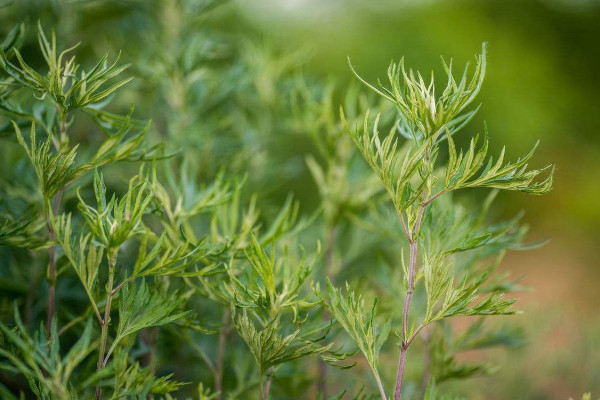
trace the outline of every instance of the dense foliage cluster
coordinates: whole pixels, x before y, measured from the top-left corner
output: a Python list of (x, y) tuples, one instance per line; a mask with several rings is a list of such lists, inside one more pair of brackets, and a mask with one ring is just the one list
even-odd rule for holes
[[(129, 67), (112, 51), (89, 63), (80, 60), (79, 47), (63, 43), (42, 20), (37, 30), (38, 58), (32, 48), (32, 26), (17, 25), (0, 44), (1, 169), (0, 174), (0, 300), (0, 398), (76, 399), (174, 398), (217, 399), (346, 399), (455, 398), (443, 388), (445, 381), (494, 372), (492, 364), (460, 361), (461, 352), (495, 346), (518, 347), (524, 341), (517, 327), (486, 323), (490, 316), (515, 314), (511, 293), (520, 287), (496, 269), (506, 250), (526, 248), (520, 217), (494, 223), (489, 211), (499, 190), (544, 194), (552, 188), (552, 168), (530, 169), (531, 152), (513, 161), (489, 155), (487, 135), (460, 150), (458, 137), (477, 111), (475, 101), (486, 73), (485, 45), (473, 68), (456, 75), (451, 62), (442, 64), (447, 74), (440, 92), (437, 81), (405, 67), (403, 61), (389, 65), (389, 85), (365, 83), (345, 88), (296, 72), (294, 56), (282, 56), (249, 41), (237, 47), (209, 31), (199, 16), (211, 9), (205, 2), (166, 2), (159, 11), (139, 6), (139, 13), (161, 13), (162, 18), (147, 18), (154, 45), (141, 48)], [(309, 169), (320, 204), (304, 206), (283, 191), (291, 189), (298, 169)], [(479, 204), (467, 198), (457, 199), (454, 193), (471, 187), (491, 190)], [(276, 154), (270, 145), (279, 140), (298, 140), (296, 154)], [(131, 108), (129, 90), (141, 92)]]

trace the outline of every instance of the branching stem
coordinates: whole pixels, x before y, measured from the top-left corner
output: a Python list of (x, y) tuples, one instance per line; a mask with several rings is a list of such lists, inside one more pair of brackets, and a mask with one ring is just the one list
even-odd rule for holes
[(429, 198), (421, 203), (421, 206), (426, 206), (428, 205), (439, 197), (448, 192), (448, 190), (444, 189)]
[(408, 286), (403, 308), (401, 344), (394, 395), (394, 400), (400, 400), (406, 362), (407, 351), (414, 337), (408, 338), (408, 328), (410, 308), (415, 287), (415, 281), (417, 266), (418, 244), (418, 236), (426, 204), (421, 203), (418, 208), (417, 217), (412, 233), (405, 226), (405, 232), (408, 233), (407, 238), (409, 242), (410, 250), (410, 254), (408, 276)]

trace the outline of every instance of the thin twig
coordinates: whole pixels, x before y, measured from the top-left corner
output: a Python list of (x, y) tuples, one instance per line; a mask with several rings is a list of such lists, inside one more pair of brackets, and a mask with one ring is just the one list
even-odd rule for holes
[[(48, 298), (48, 311), (46, 325), (46, 334), (49, 339), (50, 335), (51, 325), (55, 312), (55, 294), (56, 272), (56, 246), (54, 243), (49, 249), (49, 257), (48, 280), (49, 285)], [(58, 213), (64, 188), (62, 188), (56, 194), (53, 201), (53, 206), (51, 210), (52, 216), (49, 216), (46, 224), (49, 234), (49, 242), (55, 242), (55, 232), (53, 227), (51, 221)]]
[(406, 237), (409, 241), (411, 236), (403, 216), (402, 214), (399, 214), (400, 219), (402, 228), (403, 228), (403, 231)]
[[(330, 274), (334, 264), (335, 248), (335, 244), (338, 230), (336, 226), (330, 226), (328, 230), (327, 239), (327, 249), (326, 251), (324, 277), (328, 277)], [(321, 394), (323, 398), (327, 398), (328, 387), (327, 382), (327, 363), (323, 360), (319, 358), (318, 363), (317, 394), (316, 392), (315, 397)], [(329, 313), (325, 310), (322, 315), (322, 320), (327, 321), (329, 318)], [(323, 286), (325, 286), (325, 282), (323, 282)]]
[[(403, 309), (402, 333), (401, 338), (402, 339), (398, 364), (394, 396), (394, 400), (400, 400), (406, 362), (407, 351), (414, 336), (408, 339), (408, 324), (411, 304), (415, 286), (415, 280), (417, 265), (418, 246), (417, 241), (426, 205), (420, 203), (417, 216), (413, 230), (407, 237), (410, 247), (408, 286)], [(405, 232), (409, 231), (405, 228)]]
[[(56, 245), (53, 243), (49, 249), (49, 257), (48, 280), (49, 285), (48, 298), (48, 312), (46, 324), (46, 337), (50, 337), (51, 324), (55, 313), (55, 297), (56, 275)], [(51, 222), (57, 215), (60, 207), (60, 203), (66, 186), (59, 189), (54, 198), (52, 208), (48, 210), (51, 215), (46, 215), (47, 219), (46, 223), (49, 234), (49, 242), (55, 242), (55, 232)], [(61, 143), (66, 142), (67, 128), (67, 114), (57, 107), (59, 119), (60, 140), (56, 141), (54, 135), (50, 134), (54, 144), (56, 151), (60, 153), (61, 149)]]
[[(142, 339), (147, 346), (151, 349), (146, 353), (142, 359), (141, 365), (144, 367), (149, 367), (151, 372), (155, 374), (156, 364), (156, 348), (159, 331), (159, 327), (152, 327), (144, 330), (141, 334)], [(107, 356), (105, 361), (108, 362), (108, 354)]]
[(428, 199), (421, 203), (421, 206), (426, 206), (442, 195), (448, 192), (449, 191), (445, 189), (432, 196)]
[(401, 337), (402, 341), (400, 350), (394, 396), (394, 400), (399, 400), (400, 398), (404, 374), (406, 359), (406, 355), (408, 348), (407, 336), (408, 328), (408, 321), (412, 297), (414, 290), (414, 283), (416, 272), (417, 242), (414, 237), (411, 237), (410, 242), (410, 253), (408, 290), (405, 299), (403, 310), (403, 316)]
[(270, 390), (273, 372), (273, 367), (271, 367), (267, 373), (267, 378), (263, 387), (261, 383), (261, 400), (266, 400), (268, 399)]
[[(102, 321), (102, 326), (100, 344), (99, 355), (97, 365), (97, 370), (100, 371), (106, 364), (110, 355), (110, 353), (105, 356), (108, 334), (108, 326), (110, 322), (110, 316), (112, 297), (111, 293), (113, 288), (114, 276), (116, 264), (116, 253), (112, 254), (108, 253), (109, 274), (109, 278), (107, 286), (107, 297), (105, 306), (104, 317)], [(96, 387), (95, 400), (101, 400), (101, 388), (99, 384)]]
[(213, 371), (214, 375), (215, 388), (215, 392), (218, 393), (216, 399), (219, 400), (223, 399), (222, 390), (222, 384), (224, 364), (224, 356), (227, 336), (229, 332), (229, 327), (230, 311), (226, 308), (223, 313), (222, 324), (219, 336), (216, 364)]
[(202, 347), (195, 343), (193, 339), (188, 334), (187, 336), (189, 342), (193, 348), (197, 351), (201, 358), (206, 364), (209, 369), (213, 375), (213, 377), (216, 373), (216, 369), (213, 363), (208, 356)]
[(387, 400), (387, 397), (385, 393), (385, 389), (384, 388), (380, 377), (378, 372), (377, 371), (373, 369), (373, 373), (377, 384), (378, 389), (380, 394), (381, 400)]
[(110, 291), (110, 295), (113, 296), (117, 294), (125, 285), (131, 281), (131, 278), (127, 278), (118, 285), (117, 287)]
[(73, 319), (64, 326), (58, 331), (58, 337), (62, 336), (65, 332), (73, 326), (84, 320), (88, 317), (89, 312), (89, 308), (88, 310), (78, 317)]

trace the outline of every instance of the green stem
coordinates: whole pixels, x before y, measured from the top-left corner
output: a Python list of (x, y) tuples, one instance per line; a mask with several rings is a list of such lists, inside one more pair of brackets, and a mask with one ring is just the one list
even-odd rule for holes
[(262, 369), (262, 367), (259, 372), (259, 383), (260, 397), (259, 395), (260, 400), (265, 400), (264, 393), (264, 387), (263, 383), (264, 377), (264, 373)]
[[(46, 325), (46, 337), (50, 337), (51, 324), (55, 313), (55, 297), (56, 275), (56, 247), (53, 243), (49, 249), (48, 278), (49, 287), (48, 294), (48, 311)], [(54, 229), (52, 225), (52, 221), (58, 213), (63, 193), (65, 189), (63, 186), (56, 194), (53, 199), (52, 207), (47, 206), (46, 223), (49, 235), (49, 241), (54, 242), (56, 238)], [(58, 106), (59, 132), (59, 140), (57, 141), (52, 137), (57, 152), (61, 152), (61, 144), (66, 143), (67, 137), (67, 113), (62, 111)]]
[[(51, 323), (55, 313), (55, 295), (56, 273), (56, 247), (53, 243), (49, 249), (48, 278), (49, 287), (48, 296), (48, 311), (46, 325), (46, 334), (48, 338), (50, 337)], [(47, 223), (47, 227), (49, 234), (49, 241), (54, 242), (56, 238), (54, 229), (51, 221), (55, 218), (58, 213), (64, 188), (55, 195), (53, 202), (53, 206), (47, 211), (53, 215), (48, 215)]]
[(417, 247), (416, 238), (412, 238), (410, 244), (410, 258), (408, 284), (408, 290), (405, 299), (403, 310), (402, 341), (400, 350), (394, 396), (394, 400), (399, 400), (401, 397), (401, 393), (406, 362), (406, 356), (409, 344), (407, 340), (408, 322), (411, 303), (414, 290), (414, 284), (416, 272), (416, 267)]
[(62, 336), (62, 335), (72, 327), (83, 321), (85, 321), (88, 317), (91, 309), (87, 309), (84, 313), (77, 317), (73, 319), (61, 328), (58, 332), (58, 337)]
[[(97, 370), (101, 371), (105, 365), (105, 355), (108, 336), (108, 326), (110, 322), (110, 317), (111, 305), (113, 296), (112, 292), (116, 265), (116, 250), (109, 250), (108, 254), (109, 274), (107, 288), (106, 287), (107, 295), (103, 319), (101, 322), (102, 327), (98, 360), (97, 365)], [(101, 400), (101, 388), (99, 383), (96, 387), (95, 400)]]
[(273, 372), (273, 367), (271, 367), (267, 373), (267, 378), (264, 384), (262, 383), (264, 378), (264, 374), (261, 369), (260, 376), (260, 399), (263, 400), (267, 400), (269, 396), (270, 389)]
[[(334, 265), (335, 245), (338, 229), (335, 224), (328, 224), (327, 235), (326, 250), (325, 261), (324, 276), (328, 278)], [(327, 398), (328, 387), (327, 382), (327, 373), (328, 371), (326, 362), (319, 358), (318, 364), (317, 392), (315, 397), (320, 394), (323, 398)], [(327, 321), (330, 317), (326, 310), (322, 313), (322, 320)], [(321, 284), (326, 287), (325, 281)]]
[(222, 389), (223, 380), (224, 358), (226, 345), (226, 341), (229, 330), (229, 326), (228, 325), (230, 317), (230, 311), (226, 308), (223, 314), (221, 330), (220, 331), (219, 337), (217, 354), (216, 363), (214, 371), (215, 391), (217, 394), (216, 400), (220, 400), (223, 398)]
[(403, 309), (403, 316), (401, 338), (401, 345), (397, 371), (396, 381), (394, 395), (394, 400), (400, 400), (406, 361), (407, 352), (412, 340), (408, 338), (408, 330), (409, 316), (412, 298), (415, 288), (415, 281), (417, 269), (418, 238), (423, 217), (426, 205), (421, 203), (418, 208), (416, 221), (412, 232), (408, 232), (407, 238), (410, 246), (410, 256), (408, 274), (408, 286)]
[(394, 400), (400, 400), (406, 362), (406, 358), (408, 349), (417, 332), (415, 332), (409, 339), (408, 334), (409, 316), (413, 293), (414, 293), (417, 270), (418, 239), (425, 210), (426, 207), (438, 197), (441, 193), (430, 198), (432, 185), (431, 176), (433, 169), (431, 162), (431, 148), (428, 148), (425, 153), (423, 170), (422, 175), (426, 173), (426, 191), (422, 195), (422, 200), (418, 207), (416, 220), (411, 230), (404, 222), (402, 215), (400, 216), (405, 234), (410, 246), (410, 256), (408, 272), (408, 286), (403, 309), (403, 314), (400, 351), (398, 363), (396, 381), (394, 395)]
[(373, 374), (377, 384), (378, 389), (380, 394), (381, 400), (387, 400), (387, 396), (386, 396), (384, 387), (383, 386), (381, 378), (377, 370), (373, 369)]

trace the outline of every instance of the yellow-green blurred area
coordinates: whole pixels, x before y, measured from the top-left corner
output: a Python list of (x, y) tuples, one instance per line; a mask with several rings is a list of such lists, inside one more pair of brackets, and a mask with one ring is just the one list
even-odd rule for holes
[[(518, 295), (523, 314), (512, 318), (520, 319), (528, 332), (528, 346), (515, 351), (491, 351), (483, 355), (501, 366), (493, 376), (474, 378), (457, 391), (484, 399), (566, 399), (590, 391), (600, 396), (600, 95), (600, 0), (482, 0), (478, 1), (406, 0), (241, 0), (224, 3), (200, 17), (207, 32), (216, 31), (223, 42), (231, 41), (255, 49), (245, 57), (255, 57), (253, 89), (263, 98), (276, 97), (271, 81), (299, 72), (324, 81), (334, 79), (342, 89), (355, 79), (348, 66), (348, 57), (358, 72), (369, 81), (385, 80), (389, 62), (404, 57), (406, 65), (424, 72), (443, 73), (439, 56), (453, 59), (458, 71), (480, 51), (483, 41), (488, 43), (488, 67), (478, 115), (457, 141), (464, 146), (468, 137), (487, 130), (494, 155), (505, 145), (510, 158), (525, 153), (540, 139), (540, 144), (532, 163), (534, 167), (555, 163), (555, 188), (549, 195), (538, 197), (517, 193), (501, 194), (499, 203), (507, 216), (525, 209), (525, 222), (531, 226), (530, 241), (549, 239), (548, 244), (534, 251), (509, 253), (501, 267), (531, 289)], [(162, 11), (155, 14), (162, 24), (177, 24), (178, 16), (172, 14), (177, 1), (51, 1), (15, 0), (0, 8), (0, 29), (4, 34), (18, 22), (29, 21), (32, 38), (37, 20), (46, 28), (53, 28), (65, 46), (82, 41), (78, 54), (93, 55), (109, 50), (114, 54), (122, 50), (122, 60), (133, 64), (134, 75), (141, 70), (147, 78), (135, 80), (119, 103), (135, 102), (138, 116), (153, 119), (158, 132), (161, 126), (160, 104), (152, 104), (153, 91), (161, 83), (152, 81), (152, 72), (137, 64), (137, 54), (161, 40), (167, 44), (169, 37), (153, 37), (147, 10), (159, 7)], [(297, 157), (295, 177), (272, 196), (283, 198), (290, 189), (308, 209), (318, 202), (318, 194), (302, 161), (311, 148), (280, 137), (272, 138), (273, 152)], [(34, 40), (22, 50), (30, 59), (37, 54)], [(218, 43), (205, 46), (217, 59), (222, 49)], [(277, 124), (277, 116), (268, 122)], [(206, 45), (201, 40), (193, 46)]]

